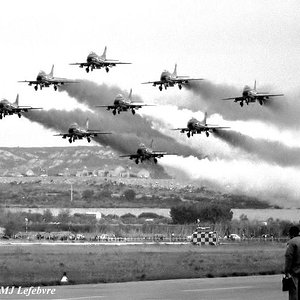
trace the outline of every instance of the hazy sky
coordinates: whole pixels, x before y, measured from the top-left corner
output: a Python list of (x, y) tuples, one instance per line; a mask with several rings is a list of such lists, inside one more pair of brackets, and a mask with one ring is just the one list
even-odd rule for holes
[[(164, 1), (53, 1), (46, 6), (39, 1), (27, 1), (5, 1), (0, 4), (2, 14), (0, 20), (1, 54), (0, 61), (1, 96), (13, 101), (19, 92), (22, 105), (36, 105), (48, 109), (52, 107), (72, 109), (78, 105), (65, 94), (55, 93), (52, 88), (36, 92), (25, 84), (17, 83), (18, 80), (33, 80), (40, 70), (50, 71), (51, 65), (55, 63), (55, 75), (70, 78), (83, 78), (99, 83), (115, 84), (126, 90), (131, 88), (147, 102), (161, 96), (157, 89), (139, 83), (158, 79), (163, 69), (173, 70), (174, 64), (178, 63), (178, 73), (205, 78), (214, 82), (233, 85), (240, 89), (246, 84), (252, 85), (256, 78), (258, 85), (269, 85), (277, 91), (284, 92), (298, 88), (300, 76), (300, 23), (298, 19), (300, 11), (299, 1), (178, 1), (174, 0)], [(27, 134), (19, 133), (19, 128), (33, 130), (37, 134), (41, 129), (23, 120), (15, 121), (16, 117), (11, 117), (1, 121), (0, 139), (3, 146), (18, 145), (55, 145), (58, 140), (47, 136), (49, 133), (44, 132), (43, 136), (35, 136), (34, 141), (29, 140)], [(67, 64), (84, 61), (91, 50), (101, 54), (105, 45), (109, 48), (106, 56), (134, 63), (114, 68), (107, 74), (102, 70), (87, 74), (84, 70)], [(169, 93), (175, 97), (179, 94), (177, 90)]]
[[(150, 85), (142, 85), (141, 82), (158, 80), (162, 69), (174, 70), (174, 63), (178, 63), (178, 74), (204, 78), (216, 86), (231, 86), (240, 94), (244, 85), (252, 85), (257, 80), (258, 89), (267, 87), (270, 91), (293, 95), (294, 102), (300, 94), (299, 84), (300, 80), (300, 5), (299, 1), (266, 1), (262, 0), (236, 1), (167, 0), (137, 1), (60, 1), (56, 0), (49, 2), (26, 0), (28, 1), (1, 1), (0, 6), (1, 15), (0, 22), (1, 53), (0, 60), (1, 97), (14, 101), (17, 93), (20, 93), (20, 105), (29, 105), (41, 107), (47, 110), (52, 108), (72, 110), (76, 108), (87, 109), (84, 105), (69, 97), (66, 92), (54, 92), (52, 87), (37, 92), (31, 87), (16, 81), (21, 80), (34, 80), (40, 70), (50, 71), (52, 64), (55, 64), (54, 75), (74, 79), (84, 79), (100, 84), (105, 83), (128, 91), (132, 88), (134, 94), (140, 96), (143, 101), (164, 105), (141, 110), (142, 116), (151, 120), (156, 129), (184, 144), (199, 148), (208, 155), (214, 154), (218, 159), (226, 159), (227, 163), (234, 159), (240, 159), (250, 163), (255, 175), (255, 167), (262, 162), (253, 156), (216, 138), (207, 139), (202, 135), (189, 140), (184, 136), (166, 129), (185, 126), (187, 121), (192, 115), (202, 119), (205, 106), (192, 109), (186, 101), (197, 101), (197, 97), (190, 91), (173, 88), (162, 92)], [(275, 141), (289, 147), (300, 147), (299, 125), (287, 127), (263, 119), (251, 120), (240, 118), (237, 111), (235, 119), (215, 109), (210, 118), (211, 123), (230, 126), (235, 130), (249, 137)], [(10, 116), (0, 121), (0, 146), (67, 146), (68, 142), (52, 135), (56, 132), (43, 127), (24, 118)], [(84, 62), (89, 52), (94, 51), (101, 54), (105, 46), (108, 46), (107, 57), (133, 63), (112, 68), (108, 74), (103, 70), (96, 70), (87, 74), (85, 70), (68, 64), (74, 62)], [(291, 186), (294, 200), (299, 196)], [(300, 169), (295, 166), (294, 173), (300, 176)], [(282, 165), (283, 170), (277, 173), (291, 173)], [(86, 141), (79, 141), (76, 145), (86, 145)], [(245, 108), (244, 113), (251, 110), (254, 106)], [(275, 182), (282, 182), (282, 178), (276, 177)], [(255, 191), (259, 190), (256, 185), (251, 183)], [(99, 120), (99, 127), (106, 126)], [(227, 167), (222, 163), (221, 172)], [(164, 164), (172, 164), (168, 158)], [(127, 122), (133, 120), (131, 114)], [(200, 177), (193, 173), (192, 178)], [(219, 175), (217, 179), (222, 184)]]

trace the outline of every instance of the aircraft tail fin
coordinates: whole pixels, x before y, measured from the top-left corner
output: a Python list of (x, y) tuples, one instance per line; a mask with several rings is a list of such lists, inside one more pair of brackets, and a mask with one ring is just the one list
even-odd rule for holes
[(86, 129), (88, 132), (89, 128), (89, 119), (87, 117), (86, 124)]
[(132, 90), (131, 88), (128, 96), (128, 99), (131, 100), (132, 98)]
[(173, 75), (174, 76), (176, 77), (177, 75), (177, 64), (175, 64)]
[(254, 90), (256, 90), (256, 81), (255, 79), (254, 86)]
[(103, 54), (102, 53), (101, 58), (105, 60), (106, 58), (106, 56), (107, 46), (105, 46)]
[(203, 121), (202, 121), (204, 125), (207, 125), (207, 112), (205, 112), (204, 115), (204, 117)]
[(17, 106), (19, 106), (19, 94), (17, 94), (16, 99), (14, 104)]
[(54, 67), (54, 65), (52, 65), (51, 71), (49, 75), (53, 77)]
[(150, 143), (149, 147), (152, 148), (153, 142), (155, 140), (152, 139)]

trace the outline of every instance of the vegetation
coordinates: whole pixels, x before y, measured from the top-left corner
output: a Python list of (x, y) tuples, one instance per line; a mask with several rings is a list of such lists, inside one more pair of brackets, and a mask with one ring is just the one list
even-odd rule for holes
[(171, 208), (170, 214), (172, 219), (174, 223), (179, 224), (186, 224), (195, 222), (199, 219), (202, 222), (208, 222), (214, 224), (224, 222), (231, 221), (232, 215), (231, 209), (229, 206), (219, 203), (211, 203), (207, 204), (185, 204), (174, 207)]
[(0, 247), (1, 266), (0, 279), (0, 286), (10, 286), (53, 285), (58, 284), (63, 272), (67, 272), (69, 280), (74, 283), (116, 282), (146, 280), (154, 280), (186, 278), (217, 277), (262, 274), (280, 274), (284, 264), (284, 258), (285, 244), (278, 244), (248, 245), (240, 246), (236, 245), (213, 247), (201, 247), (190, 245), (164, 245), (104, 246), (100, 244), (93, 246), (79, 245), (75, 246), (69, 245), (63, 245), (51, 246), (43, 245)]
[[(149, 179), (130, 179), (125, 183), (124, 179), (107, 180), (107, 178), (62, 178), (56, 177), (41, 180), (40, 178), (30, 179), (23, 178), (16, 180), (12, 180), (6, 183), (0, 183), (0, 206), (7, 206), (46, 207), (100, 207), (104, 208), (111, 207), (145, 207), (168, 208), (186, 203), (211, 204), (215, 204), (215, 202), (221, 202), (231, 208), (268, 208), (273, 207), (268, 203), (255, 198), (242, 195), (223, 194), (202, 188), (184, 186), (177, 186), (173, 187), (172, 181), (156, 181)], [(71, 192), (68, 180), (74, 181), (71, 201)]]
[(124, 194), (123, 194), (127, 201), (134, 201), (136, 196), (136, 192), (132, 189), (128, 189), (124, 191)]
[[(5, 212), (0, 209), (0, 227), (4, 227), (8, 236), (14, 236), (16, 233), (28, 231), (36, 232), (69, 231), (93, 235), (105, 233), (111, 233), (123, 237), (144, 237), (153, 236), (158, 234), (167, 238), (173, 233), (178, 237), (185, 238), (193, 233), (198, 225), (196, 219), (200, 219), (201, 226), (208, 226), (213, 230), (218, 231), (221, 237), (234, 232), (242, 237), (260, 237), (265, 236), (277, 238), (287, 237), (289, 228), (293, 225), (300, 225), (287, 221), (270, 219), (265, 222), (253, 221), (249, 221), (246, 215), (242, 215), (239, 220), (231, 220), (232, 215), (227, 207), (222, 208), (208, 205), (203, 207), (201, 205), (198, 210), (192, 206), (186, 205), (172, 208), (171, 213), (173, 218), (168, 218), (152, 213), (143, 213), (138, 216), (129, 213), (121, 216), (115, 215), (103, 215), (98, 221), (94, 215), (81, 214), (77, 213), (72, 216), (68, 210), (61, 210), (57, 216), (53, 216), (50, 210), (46, 209), (43, 214), (22, 212), (18, 213)], [(24, 222), (26, 218), (29, 222)], [(185, 221), (189, 218), (189, 222)]]

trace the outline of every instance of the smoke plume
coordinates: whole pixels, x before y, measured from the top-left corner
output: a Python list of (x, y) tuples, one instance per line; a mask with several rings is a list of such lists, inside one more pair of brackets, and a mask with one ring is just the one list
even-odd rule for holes
[(182, 173), (184, 172), (196, 185), (210, 182), (211, 187), (227, 193), (231, 193), (244, 194), (268, 201), (273, 204), (279, 204), (284, 207), (299, 207), (300, 183), (300, 170), (294, 168), (275, 166), (262, 162), (258, 163), (255, 161), (239, 159), (225, 160), (218, 159), (214, 160), (200, 159), (193, 157), (181, 158), (183, 157), (165, 157), (160, 161), (164, 168), (169, 172), (169, 168), (173, 169), (176, 168)]
[[(182, 108), (188, 108), (194, 111), (205, 110), (210, 114), (214, 113), (218, 113), (222, 115), (224, 119), (231, 120), (259, 120), (268, 122), (281, 127), (290, 128), (300, 128), (299, 118), (300, 110), (299, 92), (297, 93), (287, 93), (282, 97), (278, 97), (270, 98), (266, 104), (261, 106), (258, 102), (252, 103), (240, 107), (239, 103), (235, 103), (234, 100), (223, 101), (221, 99), (229, 97), (238, 97), (242, 95), (242, 88), (238, 89), (232, 86), (219, 84), (215, 84), (209, 81), (203, 81), (199, 82), (191, 82), (187, 88), (194, 94), (185, 99), (179, 106)], [(259, 91), (273, 93), (272, 89), (266, 87), (262, 87), (257, 89)]]
[(151, 128), (149, 122), (144, 122), (141, 117), (138, 118), (139, 122), (128, 123), (108, 122), (106, 120), (100, 124), (97, 114), (90, 112), (77, 109), (73, 111), (69, 111), (52, 109), (48, 111), (37, 111), (28, 112), (25, 116), (30, 120), (41, 124), (47, 128), (55, 130), (59, 133), (67, 132), (70, 124), (75, 123), (84, 128), (87, 117), (89, 120), (89, 128), (106, 132), (112, 132), (112, 134), (106, 135), (101, 135), (101, 134), (94, 138), (97, 143), (111, 147), (121, 153), (126, 154), (135, 153), (139, 144), (143, 143), (147, 146), (151, 142), (151, 138), (154, 138), (153, 149), (158, 150), (168, 151), (173, 153), (176, 152), (181, 155), (194, 155), (199, 156), (199, 153), (188, 147), (179, 144), (173, 139)]
[[(117, 115), (113, 115), (111, 111), (108, 111), (104, 108), (96, 108), (95, 105), (112, 105), (113, 101), (117, 94), (122, 94), (125, 96), (129, 93), (117, 87), (109, 87), (105, 84), (100, 85), (86, 80), (75, 80), (81, 82), (78, 84), (61, 86), (60, 90), (65, 91), (79, 102), (88, 105), (93, 111), (97, 112), (98, 120), (101, 124), (105, 124), (105, 128), (106, 128), (115, 132), (109, 139), (111, 143), (110, 146), (123, 153), (130, 151), (135, 151), (138, 144), (141, 142), (148, 146), (153, 138), (153, 149), (156, 150), (168, 151), (174, 153), (174, 152), (184, 156), (192, 155), (197, 157), (201, 157), (198, 151), (179, 143), (171, 137), (163, 134), (158, 131), (153, 129), (151, 121), (144, 118), (137, 114), (133, 115), (129, 112), (122, 112)], [(134, 102), (141, 102), (141, 98), (133, 94), (133, 98)]]
[[(282, 198), (291, 201), (295, 204), (299, 195), (299, 170), (289, 166), (300, 164), (299, 149), (286, 147), (280, 143), (272, 142), (268, 140), (256, 139), (230, 131), (219, 131), (216, 137), (235, 147), (235, 153), (239, 153), (236, 149), (241, 149), (246, 152), (254, 155), (256, 157), (233, 156), (225, 158), (221, 154), (215, 159), (203, 159), (204, 155), (200, 155), (195, 143), (189, 143), (189, 147), (180, 144), (169, 136), (172, 133), (166, 132), (168, 121), (158, 122), (157, 130), (153, 130), (153, 122), (155, 118), (143, 117), (124, 112), (116, 116), (100, 108), (94, 108), (97, 104), (107, 105), (112, 104), (116, 95), (121, 92), (125, 97), (128, 93), (117, 87), (109, 87), (104, 84), (100, 85), (80, 79), (80, 84), (64, 86), (60, 89), (81, 103), (88, 105), (92, 110), (97, 111), (97, 115), (93, 114), (95, 119), (105, 124), (105, 131), (113, 131), (114, 135), (102, 137), (110, 140), (101, 142), (107, 144), (125, 154), (136, 151), (137, 141), (147, 144), (154, 138), (154, 149), (175, 152), (190, 157), (162, 157), (160, 164), (178, 174), (185, 175), (190, 179), (202, 183), (210, 182), (220, 189), (225, 191), (236, 192), (260, 197), (273, 203), (277, 201), (282, 204)], [(187, 93), (188, 97), (180, 100), (169, 98), (168, 103), (175, 104), (182, 108), (188, 108), (194, 111), (206, 111), (211, 114), (217, 112), (225, 119), (234, 120), (259, 120), (277, 125), (279, 127), (294, 128), (298, 126), (298, 115), (300, 108), (291, 95), (284, 97), (279, 97), (268, 105), (260, 106), (257, 102), (241, 108), (238, 104), (231, 101), (222, 101), (221, 98), (240, 96), (242, 91), (230, 86), (218, 85), (204, 81), (200, 83), (191, 83), (189, 89), (192, 93)], [(133, 93), (134, 102), (142, 100)], [(167, 120), (167, 115), (163, 118)]]
[(231, 130), (219, 130), (213, 134), (235, 147), (237, 147), (251, 154), (256, 156), (261, 159), (268, 162), (275, 163), (282, 166), (287, 166), (300, 165), (300, 148), (294, 148), (286, 146), (281, 143), (275, 141), (271, 141), (263, 139), (253, 138)]

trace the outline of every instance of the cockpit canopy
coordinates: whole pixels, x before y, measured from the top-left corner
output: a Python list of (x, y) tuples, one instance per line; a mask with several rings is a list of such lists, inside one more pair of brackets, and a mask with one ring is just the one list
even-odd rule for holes
[(187, 122), (188, 126), (193, 125), (199, 122), (196, 118), (192, 117), (188, 122), (188, 124)]
[(70, 128), (78, 128), (79, 127), (77, 123), (74, 123), (70, 125)]
[(115, 100), (120, 100), (124, 98), (122, 94), (118, 94), (115, 98)]

